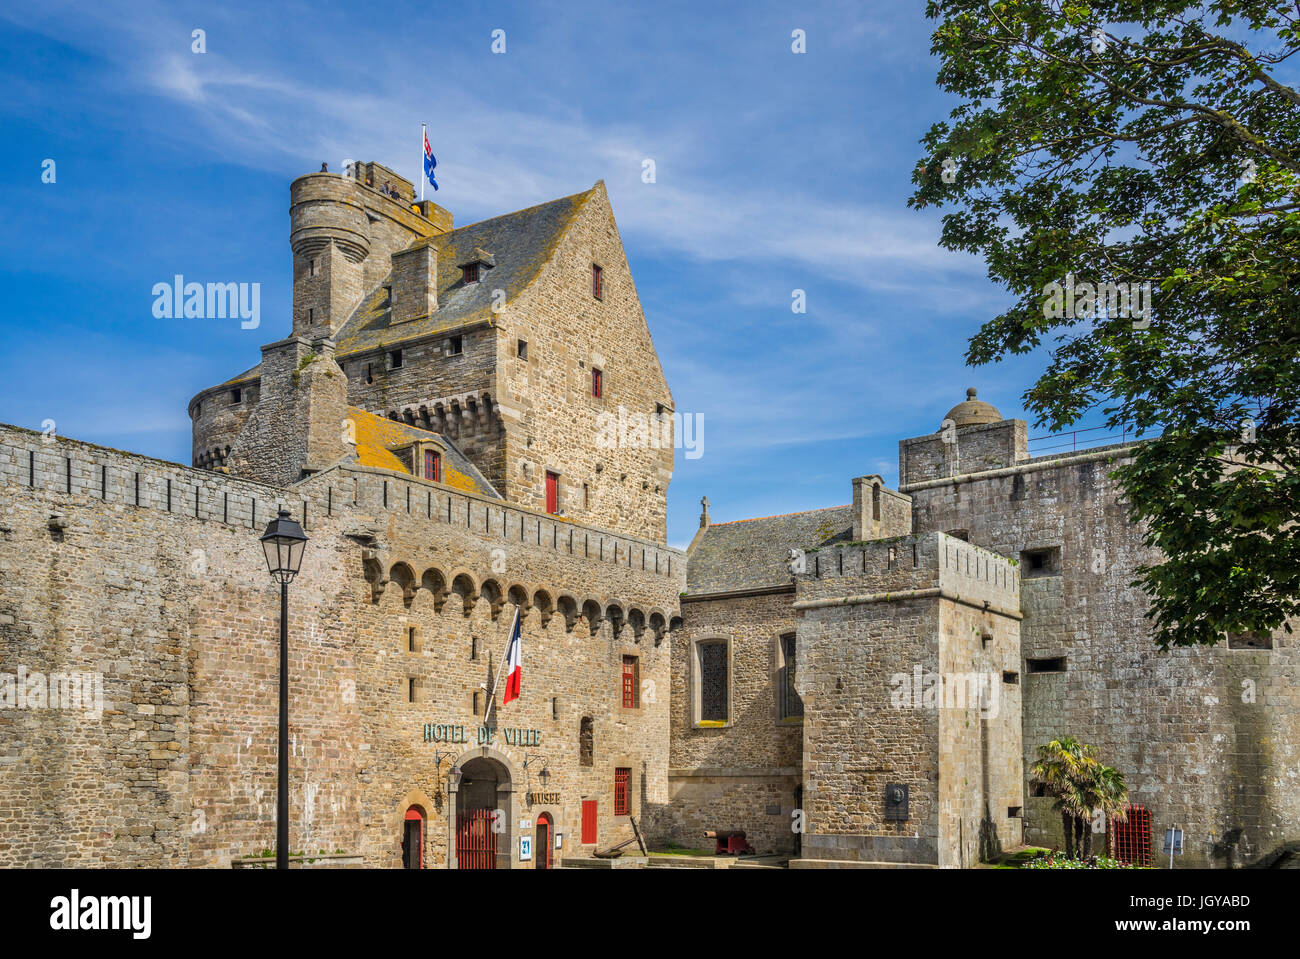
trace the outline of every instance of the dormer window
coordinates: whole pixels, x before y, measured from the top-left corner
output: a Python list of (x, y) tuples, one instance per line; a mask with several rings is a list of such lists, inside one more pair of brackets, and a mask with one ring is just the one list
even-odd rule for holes
[(437, 451), (426, 449), (424, 453), (424, 479), (436, 482), (441, 482), (441, 456)]
[(465, 284), (479, 283), (483, 276), (483, 270), (495, 267), (495, 259), (494, 255), (477, 246), (470, 255), (462, 262), (457, 264), (462, 271), (462, 279)]
[(480, 264), (476, 263), (467, 264), (462, 267), (463, 275), (463, 282), (467, 284), (477, 283), (480, 278)]

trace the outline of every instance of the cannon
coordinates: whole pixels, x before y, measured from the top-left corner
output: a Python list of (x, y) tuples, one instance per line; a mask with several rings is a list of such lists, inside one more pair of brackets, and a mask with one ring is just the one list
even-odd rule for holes
[(746, 842), (746, 833), (741, 830), (706, 830), (704, 834), (706, 838), (713, 838), (715, 842), (715, 855), (733, 855), (752, 854), (756, 851)]

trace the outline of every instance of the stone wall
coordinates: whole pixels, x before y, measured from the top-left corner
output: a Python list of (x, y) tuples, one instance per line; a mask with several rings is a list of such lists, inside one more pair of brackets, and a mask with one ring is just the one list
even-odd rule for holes
[[(658, 841), (691, 848), (710, 847), (703, 834), (706, 829), (745, 830), (749, 842), (764, 853), (793, 851), (794, 845), (791, 814), (795, 808), (802, 746), (801, 719), (780, 717), (776, 695), (780, 637), (796, 629), (792, 589), (779, 592), (701, 601), (683, 601), (683, 627), (672, 634), (671, 705), (670, 805), (656, 812), (654, 836)], [(693, 645), (700, 639), (725, 638), (731, 646), (730, 719), (726, 726), (713, 727), (697, 723), (692, 689)]]
[[(666, 497), (673, 466), (670, 430), (667, 450), (650, 444), (650, 426), (665, 435), (656, 411), (661, 405), (664, 418), (671, 419), (673, 402), (645, 320), (603, 182), (596, 185), (534, 284), (505, 309), (498, 320), (497, 343), (498, 397), (506, 430), (505, 486), (500, 490), (507, 499), (542, 510), (545, 505), (545, 475), (548, 470), (559, 474), (559, 505), (566, 515), (582, 522), (664, 542), (666, 535)], [(598, 300), (592, 293), (592, 265), (602, 266), (603, 294)], [(603, 397), (592, 396), (592, 368), (602, 370)], [(517, 340), (529, 343), (527, 361), (517, 358)], [(632, 415), (643, 417), (640, 434), (628, 420)]]
[[(566, 842), (558, 857), (584, 855), (630, 836), (630, 822), (613, 811), (614, 769), (632, 770), (631, 814), (667, 801), (669, 631), (684, 576), (680, 552), (567, 523), (386, 471), (334, 467), (289, 491), (5, 426), (0, 433), (0, 672), (86, 670), (104, 674), (102, 715), (44, 709), (0, 709), (0, 865), (226, 865), (274, 845), (278, 603), (256, 538), (279, 504), (289, 507), (311, 536), (302, 572), (290, 590), (292, 851), (361, 854), (367, 865), (399, 865), (402, 818), (413, 804), (427, 813), (425, 865), (446, 864), (451, 826), (447, 772), (477, 753), (473, 696), (499, 667), (513, 602), (525, 607), (523, 696), (496, 711), (492, 752), (514, 776), (503, 854), (518, 860), (518, 820), (548, 810)], [(472, 734), (466, 744), (425, 742), (425, 724), (463, 724)], [(580, 803), (595, 799), (600, 827), (596, 847), (579, 843)], [(638, 704), (623, 708), (623, 656), (637, 657)], [(578, 725), (585, 715), (595, 723), (592, 765), (581, 762)], [(514, 727), (540, 731), (531, 746), (505, 742)]]
[[(1300, 835), (1300, 802), (1287, 774), (1300, 760), (1297, 718), (1300, 699), (1300, 659), (1294, 637), (1278, 632), (1270, 650), (1229, 649), (1225, 646), (1161, 653), (1151, 642), (1145, 623), (1146, 597), (1133, 583), (1135, 567), (1156, 558), (1142, 543), (1142, 530), (1128, 520), (1118, 484), (1110, 477), (1124, 450), (1111, 448), (1081, 454), (1029, 460), (1011, 468), (902, 486), (913, 498), (917, 531), (967, 528), (972, 542), (1019, 560), (1035, 549), (1056, 551), (1041, 576), (1026, 572), (1022, 581), (1024, 761), (1027, 770), (1037, 746), (1064, 734), (1096, 746), (1101, 760), (1125, 773), (1132, 801), (1151, 810), (1155, 845), (1170, 824), (1186, 829), (1185, 866), (1220, 866), (1254, 861)], [(1049, 846), (1062, 844), (1059, 820), (1048, 799), (1028, 796), (1025, 811), (1025, 840)], [(1064, 657), (1063, 672), (1048, 661)]]

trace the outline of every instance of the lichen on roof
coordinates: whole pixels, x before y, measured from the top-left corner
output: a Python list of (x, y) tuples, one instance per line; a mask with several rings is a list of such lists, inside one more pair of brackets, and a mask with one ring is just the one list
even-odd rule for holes
[(355, 407), (348, 407), (348, 416), (353, 425), (358, 465), (410, 474), (410, 465), (392, 452), (420, 440), (435, 440), (444, 446), (446, 453), (442, 469), (443, 485), (499, 499), (500, 495), (495, 489), (450, 439), (439, 433), (389, 419)]
[(697, 595), (777, 586), (793, 582), (788, 555), (791, 549), (809, 550), (852, 538), (852, 507), (847, 505), (758, 518), (712, 524), (701, 532), (693, 544), (688, 565), (688, 593)]
[[(335, 336), (339, 357), (389, 346), (405, 341), (489, 320), (502, 305), (508, 305), (534, 281), (593, 192), (596, 188), (458, 228), (444, 234), (414, 242), (431, 244), (437, 251), (437, 309), (430, 316), (391, 326), (391, 306), (383, 288), (393, 282), (391, 273), (373, 290), (368, 293)], [(488, 250), (496, 266), (481, 268), (479, 283), (465, 283), (459, 265), (479, 259)], [(504, 290), (504, 303), (494, 301), (494, 290)]]

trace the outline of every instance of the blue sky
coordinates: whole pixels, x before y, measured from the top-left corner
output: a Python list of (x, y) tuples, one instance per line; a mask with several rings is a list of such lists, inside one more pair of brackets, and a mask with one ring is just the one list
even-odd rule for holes
[[(432, 3), (383, 5), (130, 3), (10, 5), (0, 15), (0, 140), (0, 304), (0, 420), (34, 428), (53, 418), (60, 434), (188, 463), (191, 431), (185, 404), (194, 393), (257, 363), (260, 345), (288, 333), (291, 286), (287, 202), (290, 179), (348, 159), (379, 160), (417, 181), (420, 121), (429, 121), (442, 189), (435, 197), (462, 224), (573, 193), (605, 179), (644, 308), (679, 410), (704, 417), (704, 456), (678, 460), (669, 498), (669, 541), (683, 546), (694, 532), (705, 493), (717, 521), (841, 504), (851, 499), (850, 477), (877, 472), (897, 483), (897, 440), (932, 431), (972, 384), (1007, 416), (1023, 416), (1019, 395), (1034, 379), (1035, 357), (972, 371), (962, 364), (967, 338), (1009, 300), (987, 280), (982, 262), (938, 249), (938, 213), (906, 209), (920, 135), (952, 105), (936, 87), (922, 0), (865, 3)], [(260, 282), (262, 328), (242, 331), (238, 321), (154, 319), (150, 290), (179, 272), (192, 280)], [(795, 28), (807, 31), (807, 54), (790, 51)], [(807, 314), (790, 311), (794, 289), (806, 291)], [(194, 29), (205, 30), (207, 53), (190, 52)], [(41, 183), (46, 158), (56, 160), (56, 183)], [(506, 53), (490, 51), (495, 29), (506, 31)], [(645, 158), (656, 161), (656, 183), (640, 179)]]

